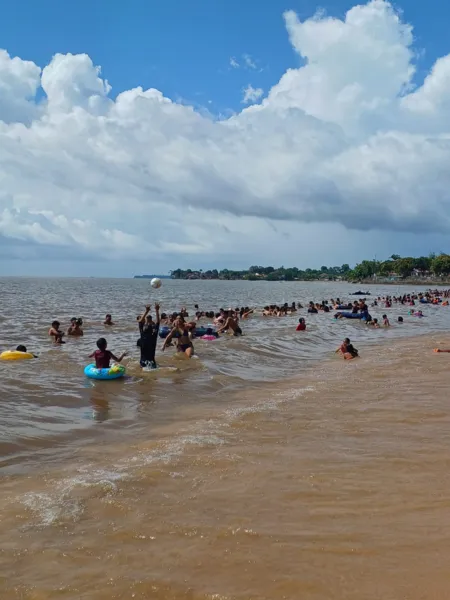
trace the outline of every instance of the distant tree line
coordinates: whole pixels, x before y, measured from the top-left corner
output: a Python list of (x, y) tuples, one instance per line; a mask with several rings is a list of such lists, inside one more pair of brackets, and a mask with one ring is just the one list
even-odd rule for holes
[(383, 278), (396, 277), (400, 278), (423, 277), (429, 277), (433, 276), (442, 277), (450, 275), (450, 255), (441, 252), (439, 255), (433, 254), (416, 258), (412, 257), (403, 257), (394, 254), (386, 261), (370, 260), (364, 260), (356, 265), (353, 269), (347, 264), (331, 267), (323, 266), (319, 269), (308, 268), (304, 270), (294, 267), (274, 267), (252, 266), (247, 270), (214, 269), (210, 270), (188, 270), (177, 269), (170, 272), (173, 279), (242, 280), (256, 281), (260, 280), (271, 281), (297, 281), (332, 280), (361, 281), (378, 277)]
[(302, 270), (295, 267), (284, 268), (283, 266), (278, 268), (258, 266), (252, 266), (247, 270), (241, 270), (241, 271), (225, 269), (218, 271), (217, 269), (209, 270), (201, 270), (196, 271), (189, 269), (185, 270), (179, 269), (170, 272), (173, 279), (210, 279), (233, 280), (246, 280), (255, 281), (259, 280), (276, 281), (283, 281), (329, 279), (333, 279), (340, 278), (345, 279), (351, 270), (349, 264), (345, 264), (341, 266), (331, 267), (323, 266), (319, 269), (310, 269)]
[(394, 254), (389, 259), (384, 261), (370, 260), (364, 260), (360, 263), (356, 265), (349, 275), (349, 280), (360, 280), (378, 277), (388, 278), (392, 276), (397, 276), (401, 278), (421, 277), (434, 275), (438, 277), (448, 276), (450, 273), (450, 255), (443, 253), (437, 255), (433, 253), (428, 256), (424, 256), (416, 258), (412, 257), (403, 257)]

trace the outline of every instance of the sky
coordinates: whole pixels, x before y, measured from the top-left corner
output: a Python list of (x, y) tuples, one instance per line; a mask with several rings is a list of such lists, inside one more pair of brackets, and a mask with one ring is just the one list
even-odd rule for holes
[(442, 0), (390, 2), (375, 0), (359, 4), (342, 0), (316, 1), (192, 0), (111, 2), (103, 0), (62, 3), (56, 0), (18, 0), (2, 4), (0, 24), (0, 275), (79, 276), (130, 276), (143, 273), (166, 273), (175, 268), (246, 268), (252, 265), (314, 267), (353, 264), (365, 258), (387, 258), (390, 254), (418, 255), (450, 250), (450, 43), (446, 31), (450, 9)]

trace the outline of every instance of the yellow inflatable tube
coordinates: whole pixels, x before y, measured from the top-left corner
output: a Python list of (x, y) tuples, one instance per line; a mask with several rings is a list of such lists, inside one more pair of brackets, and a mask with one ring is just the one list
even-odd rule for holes
[(33, 359), (34, 355), (30, 353), (26, 352), (14, 351), (5, 351), (0, 354), (0, 360), (6, 360), (13, 361), (18, 360)]

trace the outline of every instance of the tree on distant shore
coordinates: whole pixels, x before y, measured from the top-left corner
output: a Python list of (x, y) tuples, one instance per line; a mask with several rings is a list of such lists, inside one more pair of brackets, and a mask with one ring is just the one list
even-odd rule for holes
[(445, 254), (441, 254), (435, 257), (431, 262), (431, 270), (437, 275), (446, 275), (450, 274), (450, 255)]
[(442, 253), (437, 256), (433, 254), (419, 257), (405, 257), (395, 254), (385, 261), (371, 260), (364, 260), (352, 269), (348, 263), (341, 266), (328, 267), (324, 265), (317, 269), (307, 268), (303, 270), (296, 267), (287, 267), (282, 266), (277, 268), (270, 266), (266, 267), (254, 265), (247, 270), (236, 271), (228, 269), (219, 270), (215, 269), (204, 271), (200, 269), (196, 271), (189, 269), (185, 270), (179, 269), (171, 271), (171, 276), (175, 279), (210, 279), (264, 281), (310, 281), (326, 279), (333, 280), (338, 278), (353, 281), (370, 279), (375, 276), (388, 277), (395, 275), (404, 278), (432, 273), (438, 276), (450, 275), (450, 255)]

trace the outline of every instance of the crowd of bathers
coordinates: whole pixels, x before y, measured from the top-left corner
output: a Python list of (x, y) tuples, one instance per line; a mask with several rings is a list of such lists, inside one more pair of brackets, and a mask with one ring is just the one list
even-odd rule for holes
[[(194, 307), (195, 313), (191, 319), (185, 307), (174, 313), (160, 313), (160, 305), (155, 303), (155, 319), (152, 318), (150, 305), (146, 306), (143, 314), (137, 317), (140, 336), (137, 343), (141, 351), (140, 363), (142, 367), (156, 367), (155, 357), (157, 340), (161, 325), (168, 331), (162, 346), (162, 351), (175, 344), (178, 352), (182, 352), (189, 358), (194, 354), (193, 342), (199, 321), (203, 319), (211, 320), (215, 328), (214, 332), (215, 336), (225, 333), (230, 333), (235, 336), (242, 335), (240, 321), (249, 318), (256, 310), (247, 306), (225, 309), (201, 311), (197, 303)], [(450, 291), (428, 290), (427, 292), (398, 295), (376, 296), (371, 303), (371, 307), (381, 307), (389, 308), (395, 305), (405, 305), (413, 307), (416, 303), (449, 306)], [(380, 327), (378, 320), (370, 315), (366, 297), (344, 303), (339, 297), (319, 302), (310, 301), (307, 306), (307, 314), (328, 313), (333, 310), (338, 311), (348, 311), (352, 314), (363, 315), (366, 326)], [(84, 335), (82, 318), (73, 316), (66, 332), (62, 330), (60, 322), (56, 320), (52, 322), (48, 334), (56, 345), (65, 343), (64, 337), (80, 337)], [(265, 305), (261, 312), (262, 317), (282, 317), (294, 314), (305, 307), (299, 302), (284, 303)], [(102, 337), (97, 342), (97, 350), (90, 356), (94, 357), (98, 368), (108, 368), (111, 359), (120, 362), (126, 353), (117, 359), (108, 349), (106, 340)], [(306, 320), (301, 316), (295, 331), (306, 331)], [(103, 326), (110, 327), (115, 325), (111, 314), (107, 314), (103, 322)], [(391, 324), (386, 313), (382, 315), (382, 324), (385, 328)], [(421, 310), (410, 309), (409, 314), (416, 316), (424, 316)], [(20, 345), (15, 349), (19, 352), (27, 352), (26, 346)], [(337, 311), (334, 316), (338, 319), (343, 317), (343, 313)], [(403, 317), (399, 316), (398, 323), (403, 323)], [(205, 332), (212, 333), (210, 328)], [(355, 355), (351, 350), (350, 355)]]
[[(169, 346), (175, 345), (178, 352), (184, 353), (190, 359), (194, 353), (193, 341), (196, 337), (196, 330), (199, 321), (204, 318), (213, 320), (215, 329), (206, 327), (206, 334), (214, 332), (214, 336), (204, 335), (204, 339), (215, 338), (222, 333), (230, 333), (235, 336), (242, 336), (242, 330), (239, 324), (240, 319), (247, 319), (254, 311), (248, 307), (239, 307), (235, 309), (220, 309), (216, 312), (212, 311), (200, 311), (198, 305), (195, 305), (195, 317), (190, 319), (185, 306), (180, 311), (169, 313), (160, 313), (160, 304), (154, 304), (155, 320), (151, 314), (151, 306), (147, 305), (143, 313), (137, 317), (140, 336), (136, 343), (140, 350), (140, 367), (156, 368), (155, 356), (157, 341), (161, 325), (168, 330), (162, 346), (162, 352)], [(84, 337), (83, 320), (79, 317), (73, 317), (68, 327), (64, 332), (59, 321), (54, 319), (47, 333), (55, 345), (66, 344), (65, 337)], [(126, 356), (126, 352), (117, 357), (107, 349), (107, 340), (102, 337), (97, 340), (97, 349), (89, 356), (95, 359), (95, 364), (98, 369), (109, 368), (111, 360), (119, 362)], [(103, 322), (104, 326), (112, 328), (115, 324), (111, 314), (107, 314)], [(15, 352), (28, 353), (25, 345), (18, 345)]]

